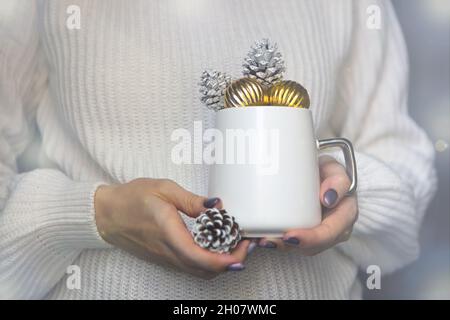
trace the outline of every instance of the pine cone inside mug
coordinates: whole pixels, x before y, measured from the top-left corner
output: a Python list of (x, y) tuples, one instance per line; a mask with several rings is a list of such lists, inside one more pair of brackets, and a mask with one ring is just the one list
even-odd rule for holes
[(254, 46), (252, 46), (250, 51), (244, 61), (243, 68), (243, 75), (256, 80), (262, 84), (262, 85), (269, 86), (282, 80), (285, 69), (284, 61), (280, 52), (278, 52), (277, 44), (273, 44), (267, 39), (262, 39), (261, 41), (257, 41)]
[(234, 217), (227, 213), (226, 210), (220, 210), (216, 208), (211, 208), (202, 213), (196, 220), (192, 232), (195, 242), (201, 247), (209, 250), (213, 252), (224, 253), (230, 252), (238, 244), (241, 239), (240, 230), (238, 223), (236, 223)]

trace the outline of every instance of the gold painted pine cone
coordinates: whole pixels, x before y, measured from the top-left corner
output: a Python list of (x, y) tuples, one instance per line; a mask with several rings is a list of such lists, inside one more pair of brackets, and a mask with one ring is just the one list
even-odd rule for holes
[(303, 86), (298, 83), (294, 81), (281, 81), (271, 86), (269, 90), (268, 97), (268, 104), (276, 106), (285, 106), (299, 108), (309, 108), (310, 104), (309, 96), (307, 90)]

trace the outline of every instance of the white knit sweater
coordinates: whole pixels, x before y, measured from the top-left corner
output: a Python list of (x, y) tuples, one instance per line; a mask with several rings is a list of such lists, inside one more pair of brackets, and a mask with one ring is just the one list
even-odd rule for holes
[[(361, 297), (361, 288), (356, 278), (358, 266), (378, 265), (383, 273), (391, 272), (413, 261), (418, 255), (418, 230), (426, 207), (434, 191), (433, 149), (426, 136), (407, 114), (407, 56), (401, 32), (391, 4), (384, 1), (319, 0), (309, 1), (230, 0), (226, 1), (186, 0), (147, 1), (65, 0), (54, 1), (2, 0), (0, 11), (0, 298), (102, 299), (215, 298), (291, 298), (308, 299)], [(176, 128), (193, 129), (194, 120), (202, 120), (205, 128), (214, 126), (214, 114), (199, 103), (197, 84), (202, 69), (213, 68), (240, 76), (242, 59), (253, 42), (264, 37), (276, 41), (287, 62), (286, 78), (302, 82), (311, 94), (311, 106), (318, 138), (344, 136), (353, 141), (356, 150), (359, 175), (359, 218), (350, 241), (313, 257), (304, 257), (294, 250), (288, 253), (259, 248), (248, 258), (246, 271), (226, 273), (209, 282), (142, 261), (105, 243), (98, 235), (94, 220), (93, 195), (100, 182), (124, 182), (138, 177), (171, 178), (195, 193), (206, 194), (209, 167), (205, 165), (177, 165), (170, 161), (171, 133)], [(33, 157), (40, 160), (38, 169), (19, 173), (16, 160), (39, 131), (43, 145)], [(375, 3), (381, 7), (382, 28), (375, 30), (366, 27), (368, 6)], [(81, 10), (81, 29), (69, 30), (66, 25), (68, 5), (77, 5)], [(68, 289), (66, 272), (69, 265), (80, 266), (81, 289)]]

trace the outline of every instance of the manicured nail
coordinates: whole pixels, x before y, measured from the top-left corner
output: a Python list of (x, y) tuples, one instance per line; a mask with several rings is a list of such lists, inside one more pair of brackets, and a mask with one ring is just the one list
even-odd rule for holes
[(324, 201), (325, 205), (329, 207), (335, 204), (336, 201), (338, 197), (338, 195), (335, 189), (330, 189), (326, 191), (324, 195)]
[(247, 254), (251, 254), (253, 252), (257, 245), (255, 242), (251, 242), (248, 247), (247, 252)]
[(227, 269), (229, 270), (227, 271), (241, 271), (245, 269), (245, 266), (241, 263), (237, 263), (229, 265)]
[(285, 239), (284, 242), (292, 245), (299, 245), (300, 241), (296, 238), (292, 237), (291, 238)]
[(214, 198), (209, 198), (205, 200), (203, 204), (205, 208), (213, 208), (220, 200), (220, 198), (216, 197), (212, 197)]
[(273, 249), (277, 247), (276, 243), (275, 243), (271, 241), (265, 241), (261, 246), (265, 248)]

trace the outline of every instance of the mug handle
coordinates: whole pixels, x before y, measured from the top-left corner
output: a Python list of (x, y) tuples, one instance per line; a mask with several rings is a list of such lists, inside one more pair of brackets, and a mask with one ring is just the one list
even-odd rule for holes
[(345, 163), (346, 170), (351, 182), (347, 195), (351, 195), (356, 191), (357, 185), (357, 174), (356, 161), (354, 152), (352, 144), (348, 139), (342, 138), (331, 138), (329, 139), (318, 140), (318, 146), (319, 150), (332, 147), (339, 147), (342, 151), (344, 155)]

